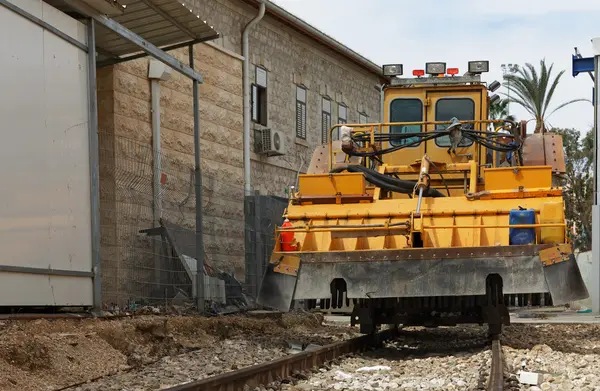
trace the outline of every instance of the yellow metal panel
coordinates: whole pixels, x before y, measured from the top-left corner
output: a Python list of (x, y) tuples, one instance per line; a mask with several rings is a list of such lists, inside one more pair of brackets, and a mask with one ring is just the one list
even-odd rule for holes
[(359, 195), (366, 194), (366, 182), (363, 173), (338, 173), (332, 174), (299, 175), (299, 191), (302, 196), (335, 196), (336, 194), (347, 195)]
[(560, 245), (546, 249), (540, 250), (539, 254), (541, 262), (546, 266), (550, 266), (562, 262), (567, 261), (572, 254), (572, 248), (570, 244), (560, 244)]
[(485, 190), (515, 189), (520, 187), (529, 188), (548, 188), (552, 187), (552, 166), (522, 166), (517, 169), (513, 167), (484, 169), (484, 174)]
[[(541, 216), (542, 210), (556, 210), (563, 200), (560, 196), (533, 198), (477, 200), (470, 201), (463, 197), (427, 198), (423, 200), (421, 212), (422, 218), (410, 218), (416, 207), (416, 199), (375, 200), (372, 204), (318, 205), (303, 206), (295, 205), (289, 206), (287, 215), (297, 229), (294, 236), (301, 245), (301, 251), (343, 251), (397, 249), (409, 247), (408, 240), (410, 236), (400, 230), (398, 224), (410, 221), (412, 230), (422, 233), (423, 246), (431, 248), (446, 247), (495, 246), (509, 244), (509, 212), (519, 206), (536, 211), (536, 232), (537, 242), (541, 244), (542, 230), (553, 229), (564, 230), (564, 218), (544, 212), (550, 221), (545, 221)], [(364, 229), (364, 236), (355, 230), (357, 225), (372, 226)], [(380, 229), (372, 225), (388, 224), (390, 229)], [(341, 235), (337, 232), (351, 232), (346, 235)]]
[(274, 252), (271, 256), (270, 261), (271, 264), (275, 264), (274, 271), (279, 273), (291, 275), (295, 276), (297, 275), (300, 263), (300, 257), (297, 255), (281, 253)]
[[(540, 212), (540, 223), (543, 224), (564, 223), (564, 215), (563, 202), (547, 202), (542, 204)], [(565, 231), (564, 227), (542, 227), (540, 231), (541, 243), (565, 243)]]

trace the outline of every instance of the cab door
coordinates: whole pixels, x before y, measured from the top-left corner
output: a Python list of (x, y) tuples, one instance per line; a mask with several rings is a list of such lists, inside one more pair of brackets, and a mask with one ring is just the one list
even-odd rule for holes
[[(390, 122), (419, 122), (426, 121), (426, 94), (424, 90), (419, 88), (413, 88), (409, 89), (403, 89), (391, 90), (387, 96), (384, 109), (385, 118)], [(386, 147), (390, 148), (397, 146), (404, 145), (405, 147), (395, 152), (384, 155), (384, 162), (391, 165), (409, 165), (422, 158), (425, 153), (425, 144), (416, 137), (409, 138), (395, 141), (390, 141)], [(403, 134), (417, 132), (424, 132), (426, 128), (422, 125), (399, 125), (397, 126), (391, 126), (383, 131), (395, 134)]]
[[(448, 121), (455, 117), (459, 120), (481, 120), (482, 116), (481, 97), (481, 90), (450, 90), (446, 91), (427, 92), (427, 100), (429, 104), (427, 107), (427, 117), (429, 121)], [(465, 138), (461, 140), (456, 149), (456, 154), (452, 153), (447, 153), (451, 145), (449, 136), (443, 136), (427, 142), (426, 150), (432, 161), (452, 163), (464, 163), (474, 159), (477, 160), (479, 149), (477, 144), (472, 140)], [(433, 125), (428, 127), (428, 131), (440, 131), (445, 129), (448, 125)], [(481, 124), (471, 125), (472, 129), (481, 129)]]

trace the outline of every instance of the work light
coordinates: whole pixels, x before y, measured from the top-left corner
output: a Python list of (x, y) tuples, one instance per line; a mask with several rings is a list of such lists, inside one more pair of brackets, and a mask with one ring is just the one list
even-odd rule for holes
[(446, 63), (440, 62), (428, 62), (430, 63), (426, 63), (426, 68), (425, 70), (427, 74), (432, 75), (438, 75), (445, 74), (446, 72)]
[(403, 75), (403, 65), (401, 64), (390, 64), (386, 65), (383, 65), (383, 72), (384, 76), (398, 76)]
[(489, 61), (469, 61), (468, 64), (469, 73), (476, 74), (484, 73), (485, 72), (489, 72)]

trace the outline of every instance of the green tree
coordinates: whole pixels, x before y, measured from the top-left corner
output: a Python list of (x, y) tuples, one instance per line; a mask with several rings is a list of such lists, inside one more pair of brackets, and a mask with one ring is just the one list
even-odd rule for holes
[(565, 71), (561, 71), (554, 77), (552, 76), (553, 64), (548, 67), (543, 58), (540, 62), (540, 68), (539, 73), (532, 64), (526, 63), (524, 67), (519, 67), (516, 74), (505, 75), (505, 84), (510, 92), (509, 100), (521, 106), (535, 118), (536, 122), (535, 133), (544, 133), (548, 128), (546, 122), (549, 117), (555, 112), (573, 103), (583, 101), (590, 101), (587, 99), (575, 99), (562, 103), (557, 106), (548, 114), (549, 107), (559, 82)]
[(508, 104), (509, 106), (509, 99), (500, 99), (490, 104), (489, 113), (489, 119), (496, 120), (502, 119), (515, 120), (515, 118), (513, 115), (509, 115)]
[(565, 154), (566, 172), (560, 179), (560, 184), (563, 188), (563, 195), (565, 202), (565, 214), (570, 226), (575, 228), (575, 232), (568, 231), (574, 247), (582, 251), (591, 250), (592, 238), (591, 233), (592, 227), (591, 214), (593, 199), (593, 143), (594, 139), (593, 132), (589, 131), (582, 139), (580, 132), (574, 129), (555, 129), (552, 131), (562, 135)]

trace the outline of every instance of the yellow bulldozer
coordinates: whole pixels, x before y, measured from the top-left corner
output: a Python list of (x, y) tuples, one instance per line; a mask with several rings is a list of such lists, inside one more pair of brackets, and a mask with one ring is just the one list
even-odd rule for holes
[(372, 333), (382, 324), (418, 325), (432, 327), (465, 323), (489, 324), (490, 333), (497, 334), (510, 322), (508, 308), (516, 307), (561, 305), (589, 297), (568, 240), (562, 192), (553, 177), (565, 171), (562, 138), (553, 134), (526, 134), (526, 123), (507, 119), (489, 120), (489, 105), (500, 97), (492, 93), (501, 86), (497, 81), (487, 85), (480, 77), (489, 70), (489, 61), (468, 62), (468, 71), (460, 76), (457, 68), (446, 68), (446, 63), (427, 63), (424, 69), (413, 71), (413, 77), (402, 77), (403, 65), (397, 64), (383, 66), (383, 74), (389, 79), (382, 92), (384, 123), (333, 125), (328, 144), (316, 148), (307, 174), (301, 174), (284, 213), (285, 223), (276, 229), (276, 244), (260, 288), (257, 302), (263, 306), (289, 311), (293, 302), (302, 302), (308, 308), (334, 309), (350, 305), (353, 325), (359, 324), (362, 333)]

